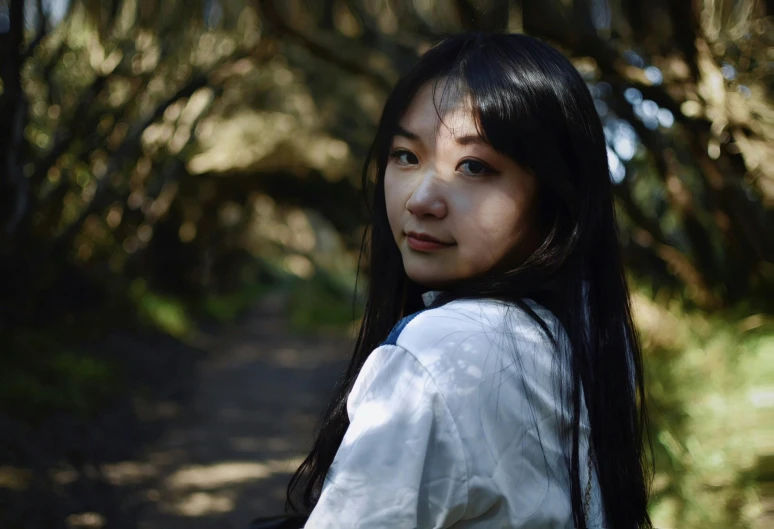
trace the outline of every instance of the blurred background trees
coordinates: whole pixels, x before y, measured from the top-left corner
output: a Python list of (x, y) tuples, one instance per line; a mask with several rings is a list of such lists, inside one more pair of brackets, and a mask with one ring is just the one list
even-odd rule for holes
[(26, 350), (43, 359), (58, 346), (29, 346), (53, 328), (109, 327), (139, 317), (181, 336), (199, 317), (226, 321), (268, 287), (289, 291), (291, 316), (300, 325), (347, 325), (353, 316), (349, 303), (366, 214), (359, 186), (359, 171), (387, 93), (399, 74), (444, 34), (473, 29), (523, 32), (546, 40), (570, 57), (587, 82), (603, 122), (638, 317), (647, 350), (658, 466), (653, 512), (665, 525), (679, 527), (745, 527), (766, 507), (756, 475), (765, 474), (770, 435), (744, 436), (756, 421), (772, 418), (769, 385), (774, 295), (774, 3), (754, 0), (646, 1), (616, 0), (252, 0), (27, 0), (0, 1), (0, 330), (18, 370), (34, 370)]

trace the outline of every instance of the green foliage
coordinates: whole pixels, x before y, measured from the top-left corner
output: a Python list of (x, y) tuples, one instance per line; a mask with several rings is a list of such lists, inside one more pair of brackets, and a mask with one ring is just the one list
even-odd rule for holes
[(147, 288), (145, 281), (137, 278), (132, 284), (130, 290), (131, 296), (136, 304), (140, 321), (160, 329), (176, 337), (182, 337), (189, 333), (194, 327), (185, 305), (182, 301), (171, 296), (167, 296), (154, 292)]
[(774, 391), (774, 327), (761, 316), (740, 319), (731, 313), (710, 316), (700, 311), (689, 311), (672, 302), (665, 308), (641, 294), (635, 294), (635, 307), (645, 349), (646, 382), (655, 454), (656, 472), (652, 512), (656, 527), (749, 528), (760, 508), (757, 476), (757, 468), (764, 454), (773, 450), (771, 431), (755, 433), (766, 413), (770, 417), (774, 410), (764, 397)]
[(0, 407), (13, 416), (29, 420), (38, 420), (58, 411), (65, 411), (84, 416), (88, 416), (98, 411), (107, 399), (121, 392), (123, 385), (120, 366), (116, 362), (70, 345), (54, 335), (36, 330), (18, 331), (6, 344), (2, 373), (0, 377)]
[(293, 283), (289, 295), (288, 311), (292, 328), (301, 332), (326, 330), (335, 331), (340, 331), (350, 326), (362, 316), (362, 304), (358, 303), (353, 309), (353, 298), (354, 278), (350, 280), (327, 273), (318, 269), (314, 276), (306, 280), (298, 280)]
[(270, 260), (251, 259), (245, 263), (240, 271), (240, 277), (230, 289), (220, 292), (208, 292), (195, 305), (194, 313), (198, 319), (202, 319), (207, 322), (212, 321), (219, 324), (227, 324), (233, 322), (260, 299), (270, 293), (287, 290), (294, 280), (292, 275)]
[(206, 318), (211, 319), (218, 323), (223, 324), (232, 322), (241, 314), (261, 297), (271, 290), (269, 286), (259, 283), (251, 283), (234, 292), (226, 294), (214, 294), (206, 296), (199, 305), (200, 311)]

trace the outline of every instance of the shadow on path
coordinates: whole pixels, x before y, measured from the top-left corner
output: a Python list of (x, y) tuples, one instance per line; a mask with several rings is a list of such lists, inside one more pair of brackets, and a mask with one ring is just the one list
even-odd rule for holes
[(351, 341), (342, 337), (301, 337), (288, 332), (279, 301), (267, 300), (247, 315), (240, 324), (217, 336), (201, 338), (200, 346), (209, 353), (198, 365), (199, 383), (190, 405), (168, 429), (161, 439), (150, 447), (137, 467), (153, 469), (156, 480), (143, 491), (148, 504), (138, 524), (139, 529), (244, 528), (253, 517), (283, 513), (286, 484), (311, 446), (313, 430), (351, 351)]
[(313, 430), (351, 351), (351, 341), (343, 337), (301, 337), (287, 330), (281, 300), (268, 298), (234, 325), (203, 335), (186, 344), (160, 333), (118, 333), (91, 347), (97, 352), (121, 360), (126, 366), (127, 392), (105, 405), (103, 413), (87, 419), (63, 412), (32, 426), (0, 413), (0, 528), (5, 529), (149, 529), (244, 528), (253, 517), (282, 513), (284, 506), (284, 491), (290, 477), (311, 446)]
[(143, 446), (162, 436), (172, 411), (185, 405), (193, 394), (197, 361), (204, 358), (204, 351), (160, 333), (114, 333), (99, 343), (84, 346), (95, 353), (121, 362), (125, 368), (124, 377), (125, 390), (101, 405), (101, 410), (96, 416), (82, 417), (70, 412), (57, 412), (34, 424), (16, 419), (10, 413), (0, 412), (0, 526), (4, 529), (30, 529), (98, 528), (135, 529), (144, 504), (142, 496), (137, 494), (138, 486), (154, 472), (135, 463)]

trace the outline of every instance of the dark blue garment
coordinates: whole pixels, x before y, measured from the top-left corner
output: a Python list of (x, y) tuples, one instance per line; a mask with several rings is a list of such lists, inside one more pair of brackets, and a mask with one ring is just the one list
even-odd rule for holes
[(381, 345), (396, 345), (399, 336), (408, 323), (421, 313), (428, 309), (422, 309), (422, 310), (407, 316), (401, 319), (393, 328), (390, 332), (387, 338)]

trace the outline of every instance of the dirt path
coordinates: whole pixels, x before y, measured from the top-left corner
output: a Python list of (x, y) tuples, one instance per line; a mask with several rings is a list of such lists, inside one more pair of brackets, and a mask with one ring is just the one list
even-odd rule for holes
[(310, 446), (313, 429), (350, 351), (350, 341), (340, 337), (299, 337), (288, 331), (279, 300), (266, 300), (234, 328), (211, 337), (203, 337), (198, 345), (210, 353), (199, 365), (199, 381), (190, 408), (181, 412), (161, 439), (148, 449), (146, 459), (137, 468), (151, 468), (156, 477), (144, 493), (149, 502), (140, 517), (138, 528), (146, 529), (244, 528), (253, 517), (282, 513), (284, 504), (284, 492), (289, 478)]

